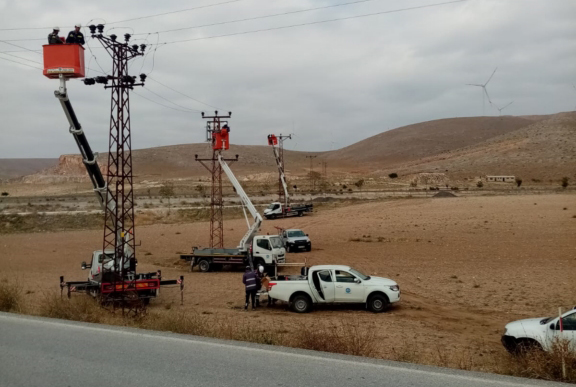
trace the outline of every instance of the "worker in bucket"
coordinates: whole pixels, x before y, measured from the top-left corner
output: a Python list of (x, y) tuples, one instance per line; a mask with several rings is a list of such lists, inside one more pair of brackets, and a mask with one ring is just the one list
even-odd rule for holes
[(69, 33), (66, 39), (66, 43), (71, 44), (77, 44), (84, 45), (85, 43), (84, 36), (81, 31), (80, 33), (81, 25), (82, 24), (76, 24), (74, 30), (69, 32)]
[(63, 44), (63, 42), (59, 35), (60, 28), (58, 27), (54, 27), (52, 32), (49, 34), (48, 35), (48, 44), (52, 45), (53, 44)]
[(246, 270), (243, 276), (243, 282), (245, 286), (246, 297), (245, 300), (245, 310), (247, 310), (249, 305), (249, 301), (251, 298), (252, 311), (257, 307), (255, 302), (256, 296), (259, 286), (259, 280), (256, 272), (252, 270), (250, 266), (246, 266)]

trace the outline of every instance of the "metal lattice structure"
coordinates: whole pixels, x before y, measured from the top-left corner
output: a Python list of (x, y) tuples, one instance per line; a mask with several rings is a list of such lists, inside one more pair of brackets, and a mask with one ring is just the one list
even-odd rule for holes
[[(223, 132), (223, 128), (227, 126), (228, 121), (223, 120), (231, 117), (231, 112), (226, 115), (219, 115), (217, 110), (213, 116), (206, 116), (202, 112), (202, 117), (209, 120), (206, 127), (207, 141), (211, 141), (212, 154), (212, 158), (198, 158), (197, 154), (195, 160), (199, 162), (209, 171), (211, 178), (210, 218), (210, 235), (209, 248), (224, 248), (223, 201), (222, 176), (223, 171), (218, 159), (224, 149), (228, 149), (227, 136), (228, 132), (226, 128), (226, 144), (223, 144), (221, 137)], [(226, 161), (238, 161), (237, 157), (234, 159), (222, 159)]]
[[(135, 86), (144, 86), (145, 75), (140, 75), (141, 83), (136, 83), (136, 77), (128, 75), (128, 64), (130, 60), (142, 55), (145, 47), (136, 45), (128, 45), (130, 34), (124, 35), (124, 42), (118, 41), (116, 35), (104, 36), (100, 29), (98, 34), (91, 36), (98, 39), (112, 58), (113, 63), (112, 74), (105, 77), (96, 77), (95, 82), (105, 84), (105, 88), (111, 90), (111, 104), (108, 161), (107, 166), (107, 184), (103, 246), (103, 252), (114, 251), (114, 258), (109, 265), (103, 265), (102, 274), (102, 294), (111, 299), (103, 301), (122, 301), (122, 309), (131, 298), (131, 293), (124, 290), (135, 289), (136, 278), (135, 233), (133, 186), (133, 168), (132, 163), (129, 91)], [(105, 285), (110, 288), (104, 289)]]
[[(285, 173), (284, 152), (283, 154), (284, 148), (283, 143), (285, 139), (292, 139), (292, 135), (283, 135), (281, 134), (277, 136), (278, 142), (278, 151), (281, 168), (285, 177)], [(278, 201), (287, 205), (285, 194), (283, 186), (281, 174), (279, 172), (278, 185)]]

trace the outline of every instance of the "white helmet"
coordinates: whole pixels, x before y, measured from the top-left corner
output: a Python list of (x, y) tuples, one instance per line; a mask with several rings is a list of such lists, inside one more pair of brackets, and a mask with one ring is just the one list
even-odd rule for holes
[(56, 26), (54, 27), (53, 28), (54, 31), (59, 31), (60, 29), (60, 27)]
[(77, 28), (81, 28), (82, 27), (80, 23), (78, 23), (74, 26)]

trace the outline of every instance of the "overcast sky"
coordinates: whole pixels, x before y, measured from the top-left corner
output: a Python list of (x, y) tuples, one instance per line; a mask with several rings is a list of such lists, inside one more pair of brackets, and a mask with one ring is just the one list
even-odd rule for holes
[[(576, 103), (576, 1), (572, 0), (471, 0), (440, 6), (255, 33), (161, 45), (131, 66), (133, 76), (145, 71), (150, 77), (145, 89), (137, 89), (131, 96), (132, 131), (134, 149), (204, 141), (204, 122), (197, 110), (215, 110), (160, 85), (166, 85), (200, 101), (232, 113), (232, 143), (265, 145), (267, 133), (295, 133), (294, 140), (286, 142), (286, 149), (313, 151), (340, 148), (395, 127), (441, 118), (483, 115), (482, 89), (465, 83), (484, 83), (497, 66), (497, 72), (486, 88), (494, 104), (501, 106), (514, 101), (503, 113), (515, 115), (548, 114), (575, 109)], [(0, 0), (0, 28), (16, 28), (61, 26), (61, 35), (65, 35), (74, 23), (106, 22), (109, 33), (132, 33), (151, 44), (208, 37), (354, 16), (438, 3), (443, 0), (371, 0), (338, 7), (241, 22), (170, 32), (155, 32), (348, 3), (355, 0), (203, 0), (75, 1)], [(77, 152), (64, 115), (53, 93), (59, 82), (43, 77), (40, 70), (0, 59), (1, 102), (0, 158), (51, 157)], [(106, 151), (109, 122), (110, 92), (99, 86), (87, 86), (77, 81), (69, 82), (69, 96), (95, 151)], [(51, 28), (31, 30), (0, 31), (0, 39), (33, 50), (40, 50)], [(41, 67), (41, 52), (31, 52), (0, 41), (0, 57)], [(112, 61), (97, 41), (89, 39), (86, 62), (91, 69), (110, 71)], [(112, 22), (207, 5), (213, 6), (121, 23)], [(500, 114), (486, 102), (485, 115)], [(148, 101), (141, 96), (179, 110), (173, 110)], [(89, 70), (89, 76), (101, 75)]]

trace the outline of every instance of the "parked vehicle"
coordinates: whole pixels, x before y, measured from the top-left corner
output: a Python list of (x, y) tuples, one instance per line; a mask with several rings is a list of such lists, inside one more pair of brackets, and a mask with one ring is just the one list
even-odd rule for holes
[(307, 233), (306, 235), (302, 230), (298, 229), (288, 229), (286, 230), (282, 230), (280, 235), (282, 239), (283, 244), (287, 252), (307, 251), (311, 251), (311, 242)]
[(250, 257), (252, 257), (253, 264), (256, 266), (261, 265), (267, 268), (272, 267), (277, 264), (285, 263), (285, 257), (286, 251), (280, 237), (275, 235), (271, 236), (254, 236), (249, 250), (237, 248), (233, 249), (202, 249), (194, 248), (192, 254), (181, 254), (181, 258), (191, 263), (190, 270), (197, 266), (201, 272), (206, 272), (220, 269), (225, 265), (236, 265), (245, 266), (250, 265)]
[(545, 317), (526, 319), (516, 321), (509, 323), (505, 326), (505, 332), (501, 339), (502, 343), (507, 350), (512, 353), (517, 353), (521, 351), (535, 348), (547, 351), (551, 350), (555, 341), (569, 341), (572, 351), (576, 350), (576, 308), (563, 314), (561, 320), (559, 316), (555, 317)]
[(272, 202), (264, 211), (264, 216), (268, 219), (273, 219), (281, 217), (303, 216), (305, 213), (309, 213), (313, 212), (313, 204), (305, 204), (285, 205), (279, 202)]
[(385, 278), (368, 276), (348, 266), (334, 265), (321, 265), (302, 269), (302, 275), (296, 276), (282, 276), (272, 279), (268, 286), (270, 298), (287, 302), (294, 312), (303, 313), (310, 311), (314, 304), (365, 304), (368, 310), (376, 313), (383, 312), (392, 303), (400, 301), (400, 290), (398, 285), (395, 281)]

